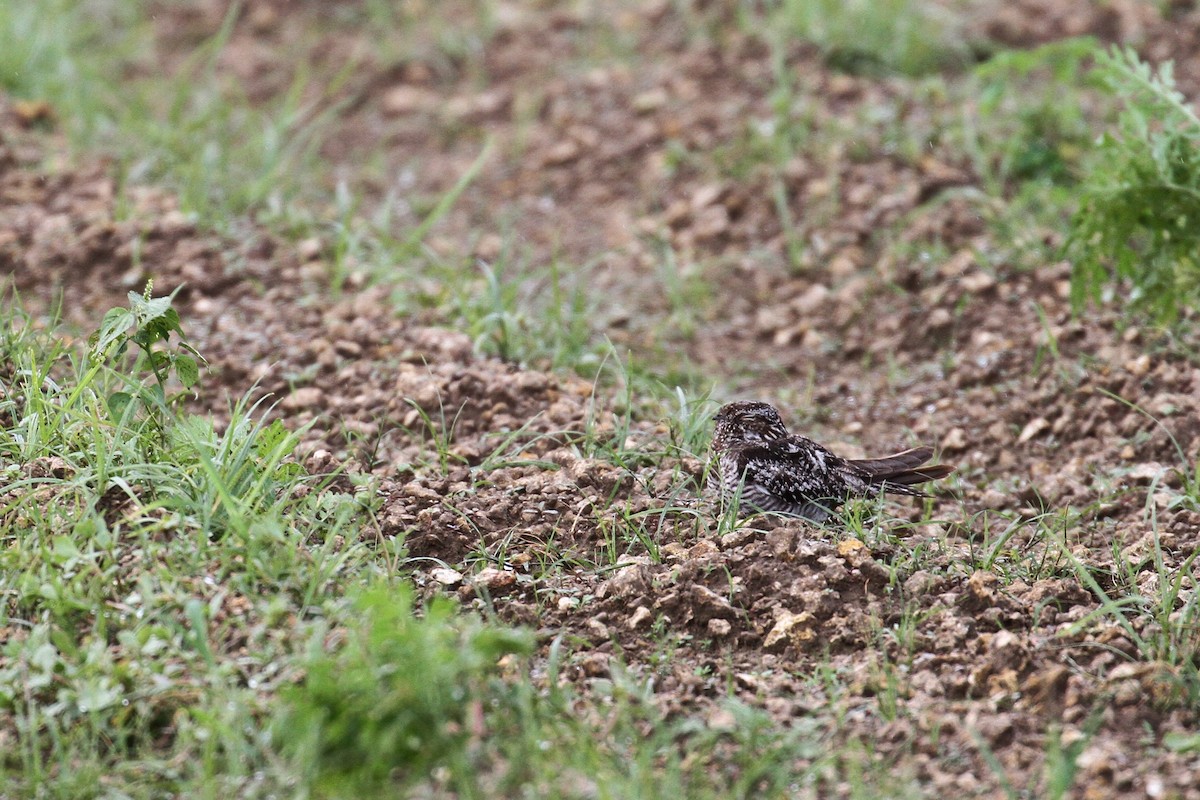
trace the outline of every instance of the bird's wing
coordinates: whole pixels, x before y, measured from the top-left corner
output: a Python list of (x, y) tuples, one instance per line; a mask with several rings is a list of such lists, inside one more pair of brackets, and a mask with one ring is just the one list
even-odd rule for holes
[(855, 472), (846, 461), (820, 445), (803, 437), (793, 436), (745, 448), (740, 455), (746, 485), (756, 485), (789, 503), (797, 504), (815, 500), (829, 500), (842, 501), (848, 492), (859, 488), (847, 480), (855, 476)]
[(930, 460), (933, 454), (933, 449), (927, 446), (910, 449), (880, 458), (852, 460), (851, 463), (872, 475), (885, 478), (892, 474), (907, 472), (916, 468)]

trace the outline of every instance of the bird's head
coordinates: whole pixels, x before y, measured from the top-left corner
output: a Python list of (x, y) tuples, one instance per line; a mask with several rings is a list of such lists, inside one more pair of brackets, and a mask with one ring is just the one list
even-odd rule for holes
[(715, 426), (713, 445), (715, 449), (720, 450), (733, 445), (759, 443), (788, 437), (788, 432), (777, 410), (769, 404), (756, 401), (738, 401), (724, 405), (714, 418)]

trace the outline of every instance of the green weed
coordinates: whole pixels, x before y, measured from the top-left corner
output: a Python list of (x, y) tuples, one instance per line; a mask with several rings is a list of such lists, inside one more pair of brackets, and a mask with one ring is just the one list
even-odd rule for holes
[[(494, 714), (505, 693), (503, 683), (496, 682), (498, 660), (505, 655), (528, 655), (533, 644), (529, 635), (515, 630), (488, 627), (456, 613), (448, 601), (435, 601), (416, 617), (411, 587), (380, 584), (365, 589), (354, 599), (355, 615), (364, 621), (348, 630), (346, 641), (333, 654), (325, 651), (323, 634), (314, 638), (302, 685), (283, 691), (285, 710), (277, 722), (274, 736), (313, 781), (357, 794), (377, 791), (396, 778), (407, 784), (425, 777), (431, 768), (453, 758), (465, 758), (468, 740), (482, 737), (482, 704)], [(457, 768), (470, 769), (466, 760)]]
[(1140, 60), (1132, 49), (1097, 53), (1097, 77), (1124, 103), (1115, 130), (1103, 133), (1091, 154), (1080, 187), (1080, 206), (1072, 218), (1067, 251), (1073, 262), (1072, 297), (1077, 307), (1112, 295), (1120, 281), (1131, 282), (1133, 304), (1166, 321), (1174, 318), (1200, 297), (1200, 170), (1200, 120), (1175, 85), (1170, 61), (1155, 69)]
[(923, 0), (887, 0), (880, 2), (825, 0), (782, 0), (772, 21), (786, 32), (815, 43), (821, 49), (829, 65), (842, 71), (865, 73), (891, 72), (915, 76), (966, 63), (972, 56), (959, 30), (961, 22), (943, 7)]
[(969, 91), (977, 97), (978, 121), (971, 113), (964, 113), (962, 121), (967, 130), (978, 174), (989, 184), (989, 193), (999, 195), (1006, 184), (1033, 180), (1070, 184), (1076, 180), (1080, 162), (1090, 143), (1091, 127), (1082, 97), (1064, 102), (1064, 93), (1078, 93), (1094, 84), (1085, 70), (1099, 47), (1093, 38), (1080, 37), (1047, 44), (1031, 50), (1002, 50), (973, 71)]

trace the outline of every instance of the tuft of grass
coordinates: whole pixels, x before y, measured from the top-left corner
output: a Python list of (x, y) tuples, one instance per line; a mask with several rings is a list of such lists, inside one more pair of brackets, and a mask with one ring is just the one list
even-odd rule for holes
[(449, 762), (461, 774), (470, 774), (469, 744), (484, 735), (483, 705), (495, 714), (509, 690), (498, 678), (497, 662), (504, 656), (530, 654), (533, 642), (528, 632), (486, 625), (456, 613), (451, 602), (437, 599), (416, 616), (412, 587), (382, 583), (362, 589), (353, 599), (354, 615), (364, 621), (347, 631), (345, 642), (333, 653), (325, 651), (325, 636), (319, 634), (312, 639), (303, 682), (282, 692), (285, 710), (276, 722), (274, 737), (312, 782), (356, 795), (380, 791), (397, 773), (403, 782), (423, 779), (432, 767)]
[(1121, 282), (1132, 283), (1132, 304), (1163, 320), (1172, 320), (1200, 299), (1200, 140), (1200, 119), (1175, 87), (1171, 61), (1154, 68), (1141, 60), (1132, 49), (1116, 49), (1097, 54), (1096, 73), (1100, 81), (1125, 102), (1115, 129), (1104, 133), (1096, 144), (1079, 188), (1080, 206), (1073, 217), (1066, 249), (1073, 262), (1072, 297), (1077, 307), (1112, 296)]
[[(616, 660), (597, 689), (601, 703), (581, 705), (582, 697), (558, 681), (560, 668), (567, 656), (560, 637), (551, 643), (543, 689), (522, 664), (533, 646), (529, 632), (490, 626), (456, 612), (451, 603), (439, 600), (418, 613), (410, 587), (381, 583), (364, 589), (348, 600), (356, 619), (331, 649), (325, 644), (331, 631), (317, 631), (311, 640), (303, 681), (283, 692), (285, 706), (272, 734), (303, 785), (316, 789), (320, 796), (339, 797), (417, 792), (469, 797), (536, 795), (562, 797), (776, 797), (791, 787), (813, 783), (816, 771), (799, 765), (821, 760), (818, 726), (798, 724), (788, 731), (777, 727), (762, 713), (732, 701), (726, 705), (732, 727), (713, 729), (689, 720), (669, 722), (653, 706), (650, 684), (640, 681)], [(596, 724), (607, 732), (601, 740), (595, 736)]]
[(978, 124), (973, 114), (964, 112), (962, 119), (976, 171), (988, 185), (990, 194), (999, 196), (1006, 185), (1028, 181), (1072, 185), (1078, 177), (1079, 165), (1090, 144), (1091, 125), (1085, 113), (1086, 104), (1081, 97), (1064, 101), (1064, 93), (1077, 93), (1094, 83), (1086, 68), (1097, 51), (1097, 42), (1089, 37), (1076, 37), (1028, 50), (1003, 50), (973, 70), (970, 91), (978, 97)]
[(831, 67), (853, 73), (897, 73), (908, 76), (917, 76), (965, 64), (972, 55), (961, 34), (961, 21), (946, 8), (924, 0), (883, 0), (877, 3), (864, 0), (782, 0), (772, 21), (783, 31), (814, 43), (820, 48)]
[[(1200, 647), (1197, 633), (1200, 629), (1200, 575), (1196, 574), (1200, 550), (1173, 564), (1166, 556), (1157, 525), (1151, 531), (1152, 545), (1148, 565), (1132, 561), (1114, 545), (1114, 569), (1108, 574), (1092, 567), (1070, 552), (1065, 553), (1079, 580), (1097, 599), (1099, 606), (1067, 629), (1066, 635), (1075, 635), (1101, 620), (1112, 620), (1135, 646), (1139, 658), (1157, 668), (1153, 677), (1152, 697), (1161, 707), (1185, 707), (1193, 711), (1200, 709)], [(1151, 568), (1152, 581), (1138, 580), (1147, 565)]]

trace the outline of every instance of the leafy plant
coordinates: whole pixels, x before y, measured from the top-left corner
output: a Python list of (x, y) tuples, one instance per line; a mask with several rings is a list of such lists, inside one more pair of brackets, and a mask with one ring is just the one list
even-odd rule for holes
[(922, 0), (785, 0), (780, 4), (778, 20), (782, 28), (819, 45), (831, 67), (854, 73), (894, 72), (914, 76), (965, 62), (971, 54), (958, 29), (958, 20), (946, 9)]
[(532, 641), (526, 633), (513, 629), (484, 626), (479, 620), (457, 616), (454, 604), (437, 598), (418, 617), (412, 587), (376, 585), (362, 591), (353, 601), (363, 623), (349, 631), (347, 642), (333, 654), (319, 651), (309, 659), (304, 683), (284, 693), (287, 708), (275, 733), (285, 749), (301, 755), (300, 763), (311, 765), (316, 782), (365, 789), (384, 786), (393, 772), (412, 780), (454, 756), (471, 736), (482, 737), (482, 719), (471, 717), (482, 701), (500, 700), (501, 690), (488, 687), (502, 655), (531, 653)]
[[(111, 419), (117, 423), (125, 423), (139, 406), (161, 437), (165, 435), (166, 426), (173, 406), (177, 406), (186, 393), (168, 394), (168, 381), (174, 376), (186, 391), (195, 386), (199, 379), (199, 352), (185, 340), (177, 311), (171, 305), (174, 295), (152, 298), (152, 282), (148, 282), (144, 294), (129, 293), (129, 308), (114, 307), (105, 314), (100, 328), (89, 337), (89, 357), (95, 369), (107, 366), (124, 376), (125, 389), (108, 392), (106, 403)], [(179, 334), (177, 345), (170, 347), (171, 333)], [(136, 348), (130, 360), (130, 344)]]
[(1171, 61), (1156, 69), (1141, 61), (1133, 50), (1127, 49), (1098, 53), (1096, 70), (1101, 82), (1125, 102), (1115, 130), (1101, 135), (1081, 188), (1080, 206), (1072, 219), (1067, 251), (1073, 261), (1072, 296), (1077, 307), (1112, 293), (1117, 283), (1128, 280), (1134, 287), (1129, 299), (1161, 319), (1170, 320), (1200, 295), (1200, 119), (1175, 87)]

